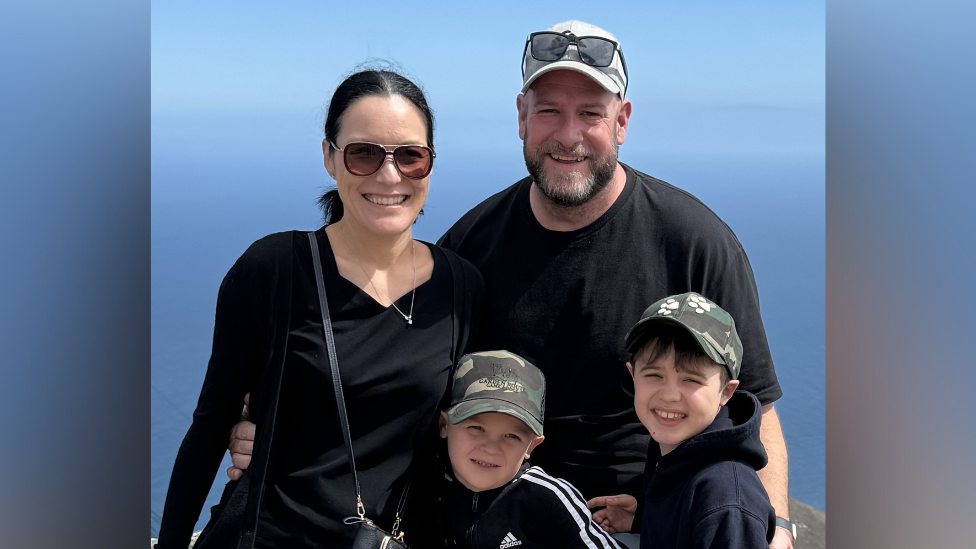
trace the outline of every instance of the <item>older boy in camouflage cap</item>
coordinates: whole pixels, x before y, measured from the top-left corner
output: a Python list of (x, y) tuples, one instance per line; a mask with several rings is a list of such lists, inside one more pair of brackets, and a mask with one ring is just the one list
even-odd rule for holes
[(540, 370), (523, 358), (507, 351), (488, 351), (466, 355), (460, 360), (453, 379), (451, 404), (440, 414), (440, 435), (446, 438), (451, 467), (439, 500), (439, 514), (450, 546), (492, 549), (562, 547), (618, 547), (615, 541), (594, 523), (583, 498), (572, 485), (524, 462), (536, 446), (542, 442), (545, 401), (545, 378)]
[[(759, 438), (760, 404), (751, 393), (736, 390), (742, 357), (742, 346), (732, 317), (718, 305), (695, 292), (666, 297), (647, 308), (625, 337), (626, 348), (632, 359), (626, 365), (634, 380), (634, 398), (636, 413), (657, 444), (650, 445), (645, 470), (645, 503), (641, 518), (640, 549), (695, 547), (767, 547), (775, 532), (776, 516), (756, 472), (767, 464), (767, 457)], [(631, 496), (612, 496), (590, 504), (607, 506), (594, 514), (595, 520), (609, 532), (630, 531), (638, 502)]]

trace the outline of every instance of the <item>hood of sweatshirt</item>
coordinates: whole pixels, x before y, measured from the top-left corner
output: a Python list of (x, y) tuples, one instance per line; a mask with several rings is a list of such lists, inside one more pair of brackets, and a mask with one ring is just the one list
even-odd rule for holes
[[(758, 470), (767, 464), (767, 456), (759, 437), (761, 410), (758, 400), (750, 392), (736, 391), (726, 405), (722, 407), (713, 422), (700, 433), (683, 442), (668, 454), (658, 457), (658, 452), (650, 451), (645, 470), (647, 474), (653, 473), (648, 482), (647, 496), (654, 498), (663, 497), (676, 487), (684, 484), (688, 479), (712, 463), (724, 461), (738, 461)], [(651, 444), (657, 445), (652, 439)]]

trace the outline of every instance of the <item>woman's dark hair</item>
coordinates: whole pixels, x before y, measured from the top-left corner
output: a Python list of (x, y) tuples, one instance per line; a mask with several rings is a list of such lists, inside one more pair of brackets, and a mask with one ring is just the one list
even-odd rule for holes
[[(334, 144), (340, 129), (343, 116), (350, 105), (360, 99), (373, 96), (384, 97), (400, 96), (414, 105), (423, 117), (426, 127), (427, 146), (433, 148), (434, 118), (423, 91), (409, 79), (391, 69), (370, 69), (357, 72), (349, 76), (337, 87), (327, 108), (327, 114), (324, 126), (325, 139)], [(327, 225), (337, 222), (342, 218), (344, 212), (337, 188), (330, 188), (317, 201), (322, 210)], [(336, 151), (330, 147), (328, 154), (333, 155)]]

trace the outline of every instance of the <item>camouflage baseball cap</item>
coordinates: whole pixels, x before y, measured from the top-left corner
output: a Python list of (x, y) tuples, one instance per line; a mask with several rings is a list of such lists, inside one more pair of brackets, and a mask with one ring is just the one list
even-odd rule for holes
[(460, 359), (453, 381), (451, 404), (446, 411), (450, 422), (455, 425), (478, 414), (489, 412), (499, 412), (513, 416), (523, 421), (538, 435), (543, 435), (543, 421), (545, 402), (545, 378), (540, 370), (523, 358), (504, 350), (471, 353)]
[(692, 335), (706, 355), (716, 362), (725, 366), (731, 380), (737, 379), (740, 370), (743, 349), (732, 317), (722, 308), (698, 294), (690, 292), (661, 299), (646, 309), (637, 323), (630, 329), (625, 338), (626, 352), (633, 354), (654, 335), (654, 329), (661, 324), (670, 324), (682, 327)]

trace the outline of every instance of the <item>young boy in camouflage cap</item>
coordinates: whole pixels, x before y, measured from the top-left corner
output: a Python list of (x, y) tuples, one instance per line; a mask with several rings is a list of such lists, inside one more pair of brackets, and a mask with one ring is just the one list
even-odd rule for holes
[[(636, 414), (658, 444), (649, 446), (645, 472), (645, 496), (640, 529), (640, 549), (708, 547), (766, 548), (775, 533), (776, 516), (756, 472), (767, 464), (767, 457), (759, 438), (760, 404), (751, 393), (736, 390), (742, 357), (742, 347), (732, 317), (720, 307), (695, 292), (666, 297), (650, 306), (626, 336), (626, 351), (632, 355), (627, 367), (634, 380)], [(607, 506), (593, 514), (596, 521), (608, 531), (630, 531), (638, 503), (632, 496), (603, 497), (591, 504)]]
[(523, 358), (506, 351), (489, 351), (469, 354), (461, 358), (453, 379), (451, 404), (440, 416), (440, 433), (447, 441), (450, 466), (440, 498), (439, 513), (450, 546), (491, 549), (567, 547), (614, 549), (619, 547), (613, 539), (594, 523), (581, 494), (566, 481), (549, 476), (542, 469), (523, 462), (543, 439), (543, 419), (545, 403), (545, 379), (541, 371)]

